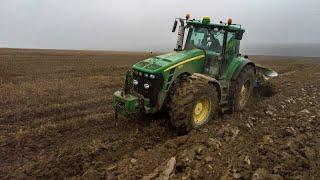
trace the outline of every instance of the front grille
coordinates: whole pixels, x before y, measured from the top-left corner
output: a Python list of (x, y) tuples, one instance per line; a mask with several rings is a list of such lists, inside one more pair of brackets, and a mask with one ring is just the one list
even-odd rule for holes
[[(154, 77), (156, 78), (152, 79), (149, 77), (145, 77), (145, 73), (144, 73), (134, 70), (133, 75), (133, 80), (137, 80), (138, 81), (138, 85), (134, 85), (133, 87), (134, 91), (142, 95), (146, 98), (150, 99), (150, 105), (151, 107), (155, 107), (157, 103), (158, 95), (163, 86), (163, 79), (162, 74), (152, 74), (156, 76)], [(150, 88), (149, 89), (145, 89), (144, 86), (144, 84), (149, 84), (150, 86)], [(150, 75), (149, 73), (146, 74)]]

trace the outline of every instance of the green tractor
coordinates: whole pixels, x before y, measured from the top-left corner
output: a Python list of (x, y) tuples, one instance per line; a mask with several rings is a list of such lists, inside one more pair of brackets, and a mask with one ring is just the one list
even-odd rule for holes
[[(114, 100), (113, 104), (115, 113), (130, 117), (141, 114), (153, 114), (163, 110), (168, 110), (171, 124), (178, 129), (188, 131), (195, 128), (199, 128), (215, 117), (220, 113), (230, 113), (244, 109), (247, 104), (254, 87), (258, 85), (266, 78), (277, 76), (276, 72), (257, 66), (245, 56), (243, 58), (239, 52), (240, 42), (245, 31), (240, 25), (233, 24), (230, 18), (227, 23), (211, 23), (209, 17), (205, 17), (201, 20), (190, 19), (188, 14), (185, 18), (175, 18), (172, 32), (176, 32), (177, 24), (179, 23), (177, 44), (174, 52), (149, 58), (141, 61), (133, 65), (132, 70), (127, 72), (124, 88), (114, 93)], [(188, 32), (186, 38), (184, 36), (186, 31)]]

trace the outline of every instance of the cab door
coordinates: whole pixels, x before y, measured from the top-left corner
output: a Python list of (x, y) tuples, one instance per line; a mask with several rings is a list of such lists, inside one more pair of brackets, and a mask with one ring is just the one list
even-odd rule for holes
[(240, 40), (237, 40), (235, 37), (235, 32), (227, 32), (226, 40), (226, 44), (224, 56), (226, 60), (226, 67), (231, 62), (233, 58), (237, 57), (239, 54), (239, 52)]
[(224, 31), (214, 30), (209, 30), (208, 34), (208, 38), (206, 39), (207, 43), (207, 45), (205, 51), (206, 55), (206, 59), (204, 67), (204, 73), (208, 74), (213, 77), (217, 79), (219, 78), (222, 65), (222, 63), (221, 59), (223, 52), (224, 36)]
[(220, 72), (219, 77), (223, 77), (222, 76), (228, 67), (233, 58), (237, 57), (239, 55), (239, 51), (240, 41), (235, 38), (235, 32), (230, 32), (226, 31), (224, 35), (224, 40), (222, 53), (220, 58), (221, 60)]

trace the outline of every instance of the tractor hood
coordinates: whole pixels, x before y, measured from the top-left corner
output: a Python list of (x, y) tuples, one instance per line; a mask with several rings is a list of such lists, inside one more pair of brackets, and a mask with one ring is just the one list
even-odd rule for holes
[(181, 62), (196, 57), (200, 56), (204, 54), (203, 50), (197, 49), (191, 49), (193, 50), (175, 51), (170, 53), (157, 56), (146, 59), (139, 62), (133, 65), (133, 69), (149, 73), (160, 73), (164, 70)]

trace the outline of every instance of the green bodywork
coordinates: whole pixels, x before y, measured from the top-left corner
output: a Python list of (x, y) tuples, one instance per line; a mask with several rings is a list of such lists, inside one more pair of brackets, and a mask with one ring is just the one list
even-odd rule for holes
[(138, 111), (137, 107), (139, 106), (139, 101), (138, 97), (134, 96), (135, 95), (126, 94), (122, 94), (122, 92), (120, 91), (116, 91), (114, 94), (114, 107), (116, 111), (127, 116), (128, 116), (133, 113), (138, 113)]
[[(157, 103), (155, 107), (150, 107), (150, 99), (144, 97), (132, 91), (128, 94), (118, 91), (114, 93), (114, 107), (116, 112), (128, 116), (134, 113), (140, 113), (142, 108), (142, 113), (156, 113), (164, 107), (168, 93), (174, 81), (182, 74), (192, 75), (194, 73), (201, 73), (215, 78), (220, 84), (222, 89), (224, 87), (229, 87), (230, 83), (239, 70), (246, 64), (251, 63), (249, 60), (240, 56), (238, 51), (240, 42), (240, 40), (234, 40), (224, 46), (224, 50), (220, 55), (212, 51), (208, 51), (199, 48), (185, 49), (149, 58), (141, 61), (133, 65), (132, 70), (155, 75), (161, 75), (163, 78), (163, 84), (157, 98)], [(217, 28), (223, 29), (227, 32), (234, 32), (241, 31), (243, 34), (244, 30), (241, 27), (223, 24), (202, 23), (201, 21), (193, 20), (191, 21), (187, 21), (187, 25), (206, 28), (210, 29)], [(210, 72), (205, 66), (206, 61), (208, 61), (209, 56), (216, 63), (215, 67), (219, 65), (221, 71), (217, 74), (210, 74)], [(127, 79), (132, 80), (132, 74), (129, 73)], [(224, 57), (224, 60), (216, 60), (220, 57)], [(229, 50), (236, 47), (234, 51)], [(125, 84), (132, 84), (132, 82), (128, 82)]]

